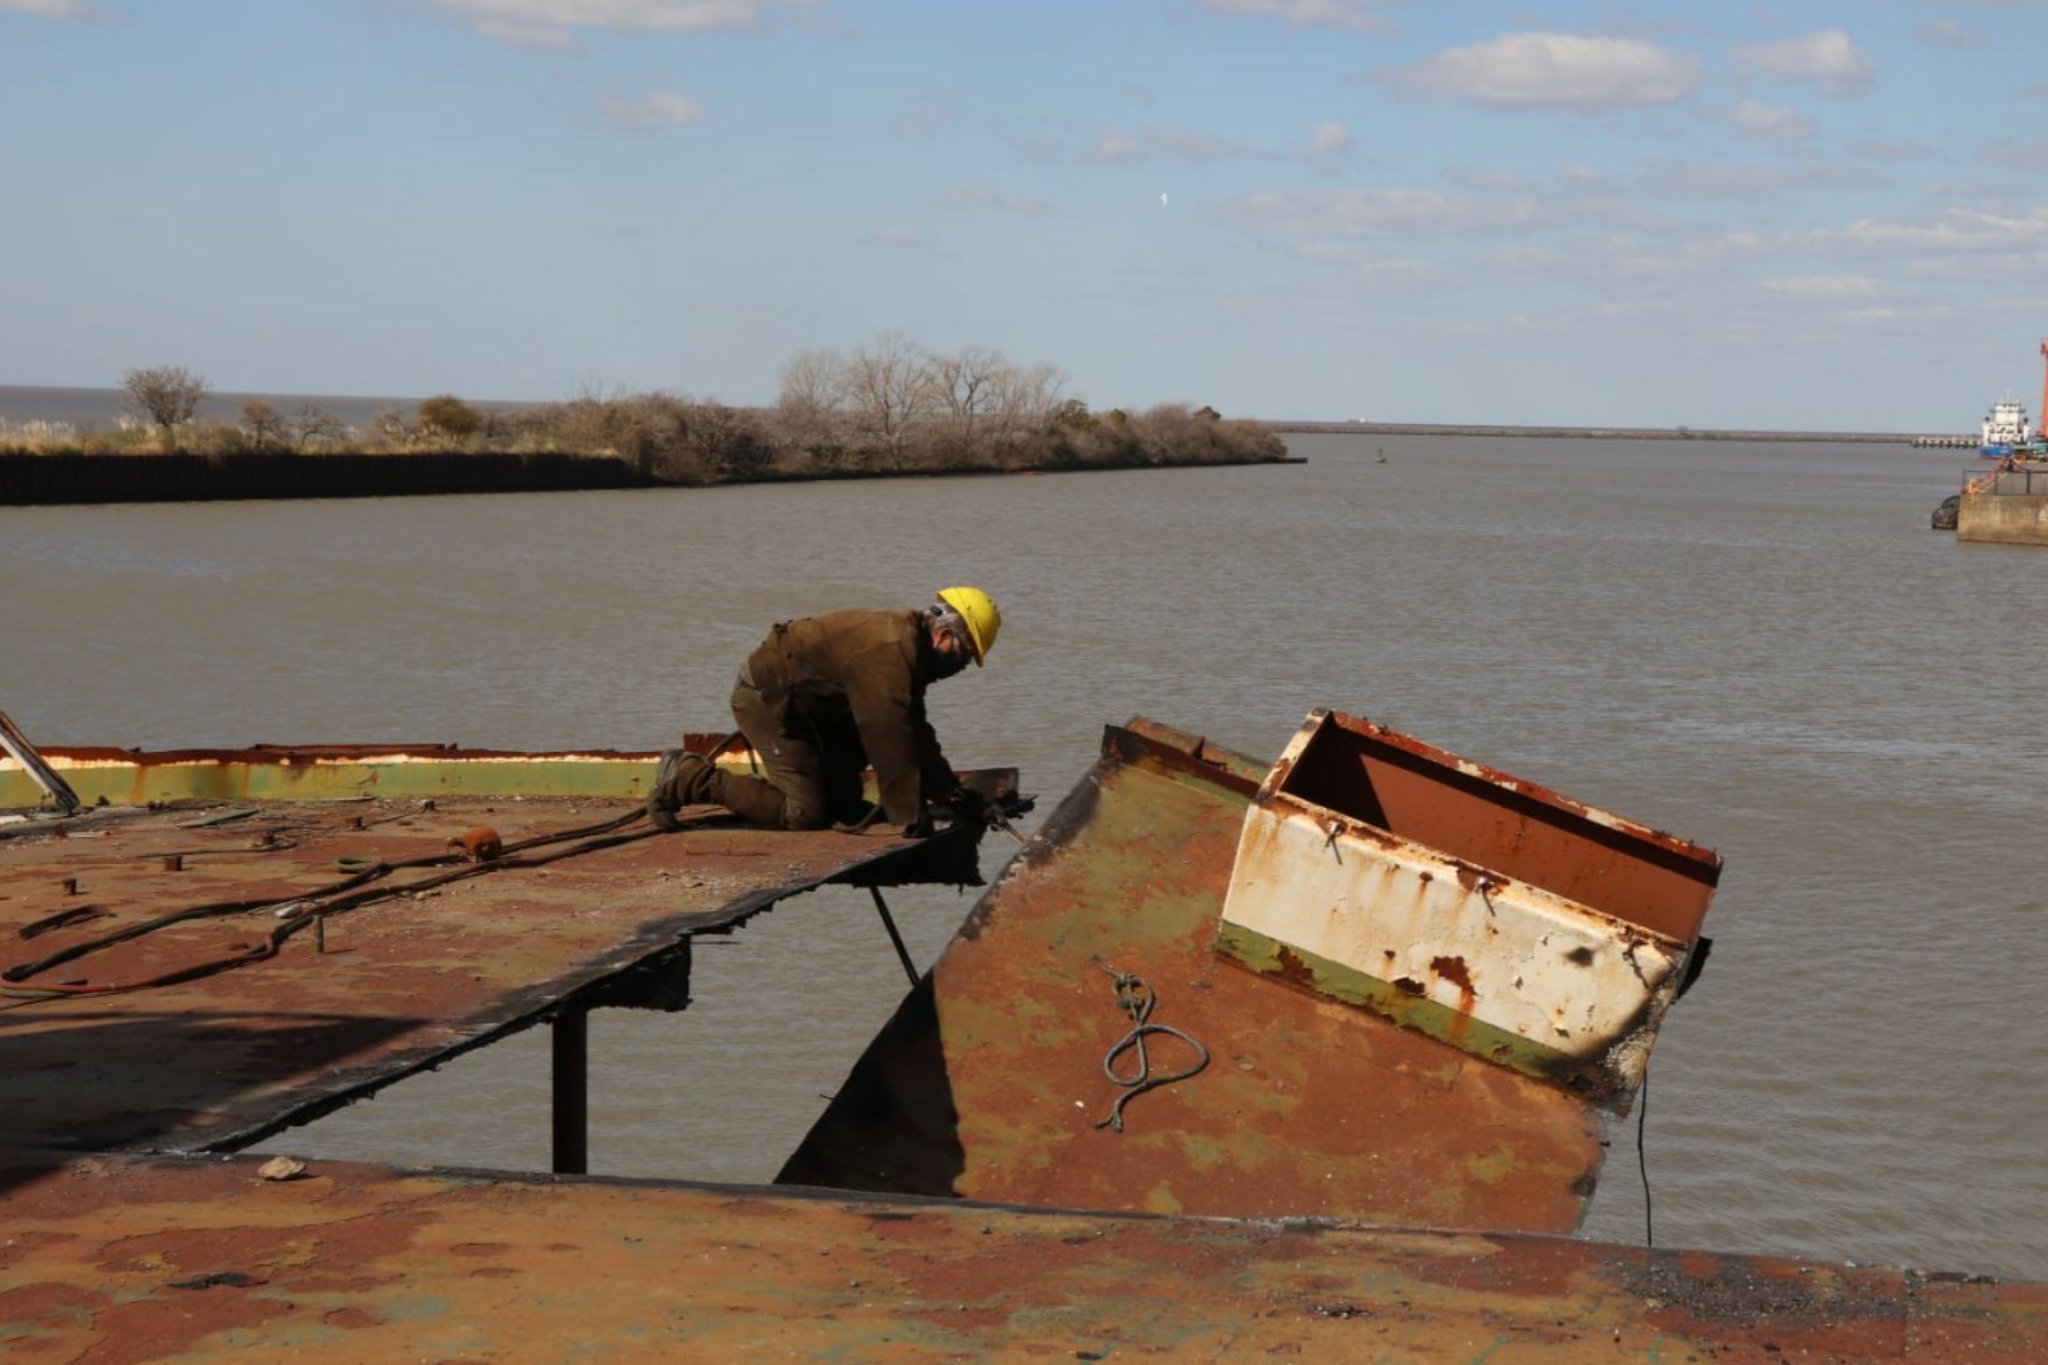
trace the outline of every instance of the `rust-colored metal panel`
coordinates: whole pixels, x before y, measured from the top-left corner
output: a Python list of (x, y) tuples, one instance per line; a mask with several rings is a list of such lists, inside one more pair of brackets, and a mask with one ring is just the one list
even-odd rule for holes
[[(979, 881), (965, 834), (918, 843), (885, 832), (788, 834), (744, 827), (707, 808), (680, 834), (652, 836), (633, 803), (598, 798), (446, 795), (434, 798), (192, 803), (157, 809), (109, 809), (0, 828), (0, 1074), (7, 1078), (0, 1147), (228, 1149), (321, 1113), (454, 1054), (574, 1007), (604, 1002), (678, 962), (690, 934), (723, 927), (824, 882)], [(120, 941), (144, 923), (211, 907), (205, 912)], [(322, 758), (346, 783), (345, 761), (331, 753)], [(538, 844), (531, 841), (578, 829), (586, 836)], [(989, 776), (994, 786), (1015, 788), (1009, 773)]]
[[(1211, 950), (1244, 816), (1264, 766), (1150, 725), (1107, 732), (1103, 756), (978, 904), (928, 979), (878, 1037), (779, 1178), (783, 1182), (1069, 1207), (1261, 1217), (1321, 1213), (1406, 1223), (1562, 1232), (1576, 1228), (1602, 1157), (1602, 1120), (1584, 1101), (1358, 1010), (1245, 970)], [(1108, 969), (1138, 976), (1157, 997), (1148, 1022), (1182, 1030), (1210, 1055), (1199, 1075), (1127, 1099), (1122, 1132), (1101, 1125), (1124, 1090), (1105, 1074), (1105, 1056), (1131, 1028)], [(1161, 1075), (1188, 1068), (1197, 1056), (1181, 1038), (1150, 1036), (1150, 1063)], [(1115, 1063), (1128, 1076), (1137, 1062), (1128, 1050)]]
[(530, 1180), (317, 1163), (290, 1180), (265, 1181), (254, 1157), (222, 1161), (79, 1160), (56, 1168), (0, 1167), (0, 1350), (11, 1360), (293, 1359), (314, 1362), (381, 1360), (743, 1359), (1292, 1358), (1308, 1360), (2030, 1362), (2048, 1358), (2048, 1288), (1921, 1275), (1910, 1271), (1644, 1249), (1508, 1234), (1400, 1230), (1326, 1221), (1154, 1218), (641, 1182)]

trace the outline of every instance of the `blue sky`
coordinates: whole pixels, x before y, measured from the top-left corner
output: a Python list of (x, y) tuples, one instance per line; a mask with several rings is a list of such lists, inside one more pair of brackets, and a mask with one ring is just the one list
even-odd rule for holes
[(785, 363), (805, 349), (852, 349), (893, 332), (941, 352), (977, 346), (1066, 372), (1069, 392), (1100, 408), (1185, 400), (1255, 417), (1914, 431), (1971, 429), (1995, 396), (2038, 402), (2048, 321), (2048, 0), (1799, 0), (1799, 4), (1291, 0), (0, 0), (0, 384), (110, 386), (137, 365), (185, 364), (221, 390), (554, 399), (589, 390), (661, 389), (743, 404), (772, 402)]

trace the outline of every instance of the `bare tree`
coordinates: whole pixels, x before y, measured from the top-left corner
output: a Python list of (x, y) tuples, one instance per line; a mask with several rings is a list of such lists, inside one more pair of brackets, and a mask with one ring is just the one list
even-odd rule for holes
[(798, 353), (782, 368), (779, 404), (792, 404), (827, 410), (835, 409), (841, 401), (845, 383), (846, 360), (837, 352), (832, 350), (806, 350)]
[(833, 350), (806, 350), (799, 353), (782, 368), (777, 406), (778, 425), (788, 443), (829, 464), (836, 458), (843, 443), (840, 414), (845, 392), (846, 360)]
[(289, 444), (290, 430), (286, 417), (267, 401), (259, 398), (250, 398), (243, 401), (240, 407), (241, 427), (251, 445), (258, 450), (277, 450), (285, 448)]
[(893, 456), (900, 456), (911, 426), (932, 412), (937, 396), (930, 356), (902, 334), (891, 332), (856, 350), (847, 364), (845, 394), (847, 411), (861, 437)]
[(410, 445), (415, 435), (414, 429), (407, 424), (403, 410), (396, 408), (379, 409), (372, 417), (369, 428), (369, 436), (372, 444), (386, 450), (402, 450)]
[(1007, 367), (995, 376), (994, 391), (989, 404), (991, 415), (990, 436), (1000, 450), (1007, 450), (1021, 443), (1034, 441), (1063, 407), (1062, 395), (1067, 379), (1065, 373), (1050, 365), (1041, 364), (1025, 368)]
[(935, 355), (930, 358), (931, 379), (938, 404), (945, 413), (948, 432), (963, 448), (972, 449), (980, 422), (994, 411), (1006, 377), (1012, 368), (1000, 352), (969, 346), (953, 356)]
[(194, 418), (210, 387), (204, 378), (180, 366), (164, 366), (130, 370), (122, 377), (123, 404), (133, 415), (158, 427), (163, 450), (169, 452), (175, 448), (175, 430)]
[(294, 448), (301, 454), (316, 443), (337, 443), (348, 437), (349, 429), (335, 414), (309, 400), (301, 403), (289, 420), (289, 428)]

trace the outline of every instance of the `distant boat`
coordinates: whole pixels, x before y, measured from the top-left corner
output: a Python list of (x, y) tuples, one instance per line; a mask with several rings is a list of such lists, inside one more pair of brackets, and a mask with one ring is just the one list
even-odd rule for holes
[(1999, 400), (1981, 424), (1980, 454), (1987, 458), (2000, 458), (2015, 454), (2022, 454), (2038, 449), (2023, 406), (2017, 400)]

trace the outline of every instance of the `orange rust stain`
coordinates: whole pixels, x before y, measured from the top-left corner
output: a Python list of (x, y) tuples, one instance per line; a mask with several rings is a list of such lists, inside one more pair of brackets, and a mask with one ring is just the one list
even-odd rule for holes
[(1467, 964), (1461, 956), (1439, 956), (1432, 959), (1431, 969), (1436, 975), (1457, 985), (1465, 1001), (1465, 1006), (1468, 1010), (1474, 991)]

